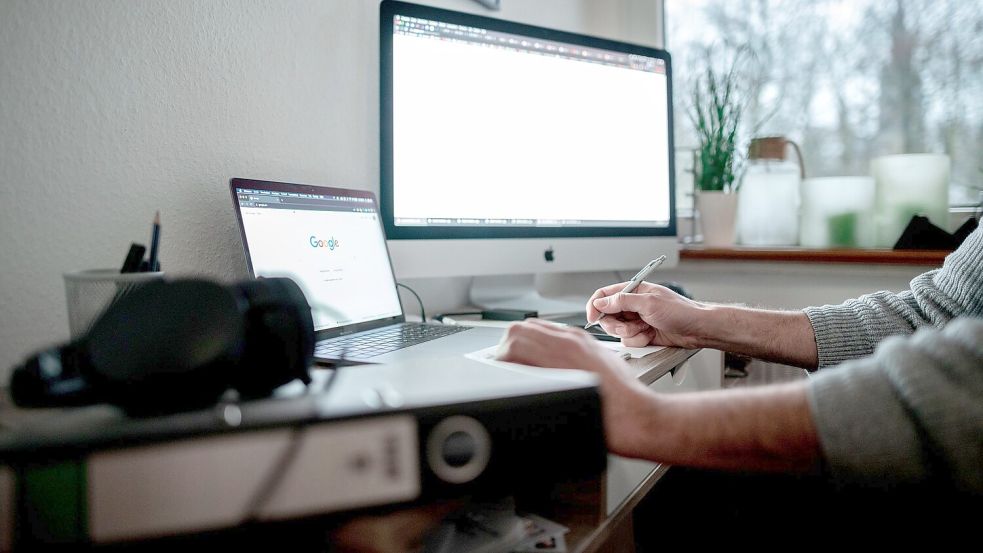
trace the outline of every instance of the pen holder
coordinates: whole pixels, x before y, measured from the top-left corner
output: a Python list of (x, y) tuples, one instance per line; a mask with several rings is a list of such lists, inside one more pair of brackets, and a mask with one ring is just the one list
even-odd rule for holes
[(63, 274), (65, 285), (70, 334), (73, 340), (84, 335), (99, 316), (114, 302), (136, 288), (149, 282), (163, 279), (164, 272), (121, 273), (115, 269), (96, 269), (71, 272)]

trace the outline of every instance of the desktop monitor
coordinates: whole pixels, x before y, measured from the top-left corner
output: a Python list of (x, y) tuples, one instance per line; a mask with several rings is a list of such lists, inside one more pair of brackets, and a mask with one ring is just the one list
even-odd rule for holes
[(662, 50), (473, 15), (393, 1), (381, 3), (380, 59), (381, 63), (381, 213), (398, 277), (532, 274), (557, 271), (636, 270), (660, 254), (668, 254), (670, 267), (677, 259), (672, 147), (671, 70), (669, 54)]

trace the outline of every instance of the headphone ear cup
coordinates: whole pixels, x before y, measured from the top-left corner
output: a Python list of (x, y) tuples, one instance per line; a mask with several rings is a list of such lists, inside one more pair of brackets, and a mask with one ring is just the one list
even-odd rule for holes
[(298, 285), (288, 278), (266, 278), (238, 283), (236, 287), (249, 307), (245, 317), (246, 345), (242, 361), (232, 379), (232, 385), (243, 395), (249, 397), (262, 397), (268, 395), (276, 388), (295, 379), (300, 379), (306, 384), (311, 381), (309, 370), (313, 357), (315, 338), (311, 310), (306, 298)]
[(112, 305), (91, 328), (87, 338), (92, 374), (88, 376), (92, 384), (100, 389), (100, 396), (134, 414), (146, 414), (202, 408), (212, 404), (228, 389), (232, 370), (242, 357), (245, 332), (239, 300), (229, 288), (203, 280), (180, 280), (169, 282), (155, 282), (139, 287)]
[(263, 397), (279, 386), (297, 378), (309, 384), (315, 337), (311, 310), (300, 287), (288, 278), (273, 278), (225, 286), (197, 279), (147, 283), (122, 297), (105, 311), (82, 340), (37, 355), (15, 370), (11, 392), (18, 405), (33, 406), (81, 405), (102, 401), (114, 403), (133, 415), (149, 415), (204, 408), (214, 404), (231, 385), (245, 397)]
[(92, 386), (87, 375), (93, 374), (88, 358), (87, 347), (83, 339), (39, 352), (14, 369), (10, 380), (9, 393), (15, 404), (22, 407), (59, 407), (87, 405), (101, 401), (100, 390)]

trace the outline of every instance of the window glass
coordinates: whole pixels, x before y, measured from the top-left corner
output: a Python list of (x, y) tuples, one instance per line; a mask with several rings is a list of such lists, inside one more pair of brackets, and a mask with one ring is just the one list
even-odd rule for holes
[(947, 153), (952, 161), (950, 205), (978, 204), (983, 180), (983, 2), (960, 0), (665, 0), (666, 44), (673, 57), (676, 142), (678, 148), (694, 147), (697, 142), (687, 113), (693, 82), (710, 60), (722, 70), (742, 48), (745, 54), (740, 69), (748, 100), (742, 131), (744, 148), (751, 135), (784, 135), (801, 144), (809, 176), (868, 175), (870, 158), (885, 154), (926, 152)]

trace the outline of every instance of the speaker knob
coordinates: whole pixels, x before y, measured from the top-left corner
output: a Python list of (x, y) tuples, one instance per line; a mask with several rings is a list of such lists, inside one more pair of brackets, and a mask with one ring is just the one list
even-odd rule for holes
[(444, 441), (441, 453), (445, 463), (452, 467), (459, 467), (464, 466), (474, 458), (475, 451), (476, 447), (474, 438), (469, 434), (465, 432), (457, 431), (448, 436)]
[(437, 477), (448, 483), (461, 484), (474, 480), (485, 470), (490, 459), (491, 447), (491, 438), (484, 426), (474, 418), (465, 416), (452, 416), (443, 420), (434, 427), (427, 438), (427, 459), (431, 469)]

